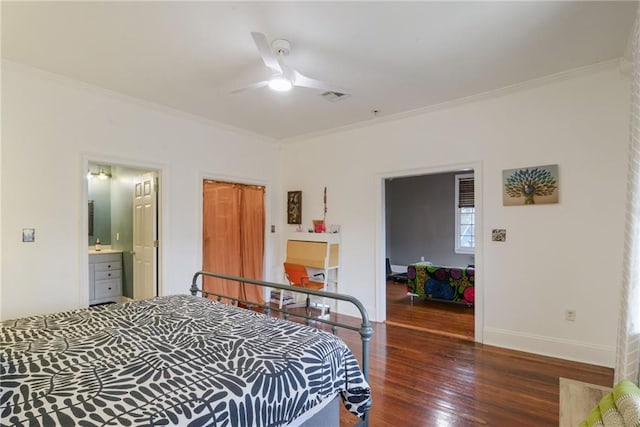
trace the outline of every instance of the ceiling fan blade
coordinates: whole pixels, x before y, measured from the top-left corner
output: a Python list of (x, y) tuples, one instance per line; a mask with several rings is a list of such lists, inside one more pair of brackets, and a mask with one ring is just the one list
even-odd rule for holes
[(272, 51), (270, 47), (269, 43), (266, 37), (263, 33), (251, 32), (254, 41), (262, 59), (265, 65), (270, 69), (278, 73), (278, 74), (282, 74), (283, 71), (278, 59)]
[(302, 74), (295, 70), (293, 70), (294, 77), (293, 82), (294, 86), (299, 86), (327, 91), (340, 93), (345, 94), (348, 92), (347, 89), (336, 86), (329, 83), (308, 77)]
[(270, 81), (262, 81), (260, 82), (254, 83), (249, 85), (232, 91), (231, 94), (235, 94), (243, 92), (247, 90), (263, 87), (268, 85)]

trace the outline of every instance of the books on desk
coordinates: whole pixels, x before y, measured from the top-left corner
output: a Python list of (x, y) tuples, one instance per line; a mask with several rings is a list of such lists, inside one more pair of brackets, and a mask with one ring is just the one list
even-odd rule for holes
[[(280, 290), (273, 290), (271, 291), (271, 295), (270, 302), (272, 303), (279, 304), (280, 302)], [(295, 303), (295, 301), (292, 294), (288, 292), (285, 291), (282, 304), (285, 305), (291, 304)]]

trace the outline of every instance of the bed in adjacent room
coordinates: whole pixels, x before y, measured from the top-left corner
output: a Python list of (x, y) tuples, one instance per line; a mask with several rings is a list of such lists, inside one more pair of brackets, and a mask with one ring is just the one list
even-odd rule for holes
[[(338, 396), (350, 412), (366, 420), (371, 401), (370, 390), (364, 374), (352, 352), (340, 338), (319, 329), (193, 295), (176, 295), (7, 321), (3, 322), (0, 337), (0, 417), (2, 425), (185, 425), (254, 426), (299, 425), (310, 419)], [(266, 282), (257, 282), (274, 287), (283, 286)]]

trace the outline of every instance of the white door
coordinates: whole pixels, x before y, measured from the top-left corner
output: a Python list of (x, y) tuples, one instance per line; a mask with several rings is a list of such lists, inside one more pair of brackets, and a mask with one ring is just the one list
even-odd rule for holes
[(156, 211), (157, 202), (156, 179), (156, 172), (151, 172), (137, 177), (134, 183), (133, 202), (133, 268), (134, 272), (133, 296), (135, 300), (156, 297), (156, 224), (157, 220)]

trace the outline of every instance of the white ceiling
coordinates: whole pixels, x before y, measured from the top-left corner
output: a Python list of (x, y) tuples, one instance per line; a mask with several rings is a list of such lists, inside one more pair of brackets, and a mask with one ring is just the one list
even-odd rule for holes
[[(637, 2), (255, 2), (2, 2), (2, 57), (263, 135), (281, 139), (330, 129), (372, 119), (374, 110), (384, 117), (499, 88), (551, 74), (623, 56), (633, 24)], [(322, 98), (318, 90), (299, 88), (285, 94), (262, 88), (231, 95), (232, 90), (269, 77), (249, 32), (264, 32), (270, 40), (283, 37), (292, 43), (292, 52), (283, 62), (307, 75), (348, 89), (349, 97), (333, 103)]]

